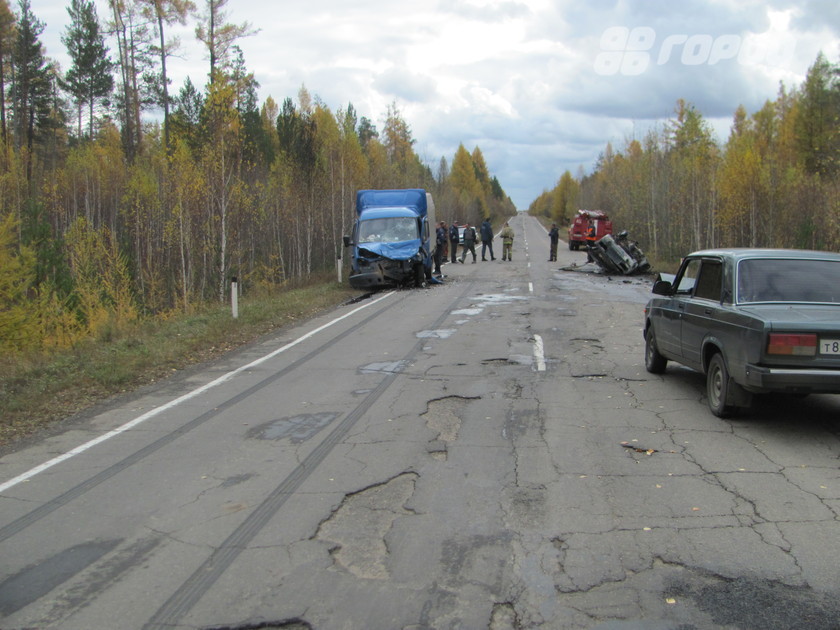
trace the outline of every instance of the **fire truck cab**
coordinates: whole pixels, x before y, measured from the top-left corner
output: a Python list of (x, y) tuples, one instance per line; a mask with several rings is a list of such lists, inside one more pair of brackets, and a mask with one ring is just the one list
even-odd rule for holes
[(596, 240), (600, 239), (604, 236), (612, 233), (612, 223), (606, 213), (600, 210), (590, 210), (580, 209), (575, 216), (573, 221), (568, 230), (568, 244), (570, 250), (578, 250), (581, 246), (585, 247), (586, 239), (586, 234), (589, 227), (590, 221), (594, 222), (596, 230)]

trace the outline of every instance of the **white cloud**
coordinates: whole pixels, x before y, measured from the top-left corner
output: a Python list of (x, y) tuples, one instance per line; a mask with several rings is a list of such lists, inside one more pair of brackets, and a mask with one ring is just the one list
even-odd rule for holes
[[(831, 61), (840, 61), (840, 3), (811, 0), (592, 0), (405, 0), (397, 4), (389, 0), (317, 0), (307, 3), (259, 3), (231, 0), (226, 7), (230, 23), (250, 22), (260, 33), (240, 41), (247, 65), (261, 85), (261, 98), (294, 99), (303, 84), (335, 111), (351, 102), (360, 114), (380, 123), (389, 104), (395, 102), (413, 130), (420, 154), (435, 170), (441, 156), (451, 160), (460, 142), (469, 149), (480, 146), (489, 167), (519, 207), (525, 207), (545, 189), (553, 187), (564, 170), (577, 174), (579, 165), (589, 170), (608, 141), (620, 150), (625, 139), (671, 117), (678, 98), (691, 101), (723, 137), (738, 104), (753, 112), (776, 96), (780, 80), (790, 87), (798, 86), (821, 49)], [(648, 63), (639, 74), (601, 73), (596, 62), (604, 51), (602, 36), (609, 27), (646, 30), (654, 36), (644, 44)], [(198, 86), (204, 83), (209, 68), (205, 53), (194, 40), (192, 26), (180, 29), (184, 59), (171, 59), (170, 70), (176, 91), (188, 74)], [(60, 36), (68, 23), (64, 0), (32, 0), (33, 13), (48, 24), (43, 38), (48, 54), (67, 62)], [(101, 19), (109, 16), (107, 1), (96, 0)]]

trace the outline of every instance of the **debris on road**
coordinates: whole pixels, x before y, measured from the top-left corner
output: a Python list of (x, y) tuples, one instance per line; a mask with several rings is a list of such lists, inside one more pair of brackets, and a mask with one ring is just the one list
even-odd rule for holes
[(643, 453), (647, 455), (651, 455), (654, 453), (659, 452), (655, 449), (649, 449), (643, 448), (627, 442), (622, 442), (621, 446), (625, 448), (630, 449), (638, 453)]

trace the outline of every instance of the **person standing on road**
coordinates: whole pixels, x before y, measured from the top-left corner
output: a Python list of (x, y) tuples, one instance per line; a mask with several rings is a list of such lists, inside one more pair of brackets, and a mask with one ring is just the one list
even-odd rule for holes
[(486, 262), (486, 251), (489, 247), (491, 261), (495, 259), (492, 242), (494, 237), (492, 227), (489, 219), (485, 219), (480, 227), (480, 233), (482, 244), (482, 260)]
[(463, 265), (468, 250), (472, 255), (474, 265), (477, 257), (475, 249), (476, 235), (475, 229), (470, 226), (469, 223), (465, 223), (464, 228), (462, 251), (460, 261)]
[(556, 223), (553, 223), (551, 229), (548, 234), (550, 239), (550, 256), (549, 261), (557, 261), (557, 251), (559, 239), (559, 230)]
[(586, 235), (587, 257), (587, 262), (594, 262), (594, 259), (591, 253), (594, 248), (596, 240), (597, 240), (596, 235), (597, 232), (595, 222), (590, 220)]
[(456, 220), (449, 228), (450, 259), (451, 263), (457, 263), (457, 250), (459, 243), (459, 234), (458, 223)]
[(442, 275), (441, 268), (441, 264), (444, 256), (447, 239), (447, 231), (445, 221), (440, 221), (436, 230), (436, 248), (434, 254), (434, 260), (435, 268), (434, 273), (437, 277)]
[(503, 244), (502, 260), (512, 261), (512, 246), (514, 238), (514, 232), (507, 222), (506, 222), (500, 234)]

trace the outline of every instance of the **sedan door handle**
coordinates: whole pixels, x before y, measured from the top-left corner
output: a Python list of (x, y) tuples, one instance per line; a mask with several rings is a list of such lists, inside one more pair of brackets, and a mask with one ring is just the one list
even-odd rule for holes
[(713, 312), (711, 308), (707, 308), (703, 310), (706, 315), (712, 315), (712, 311)]

